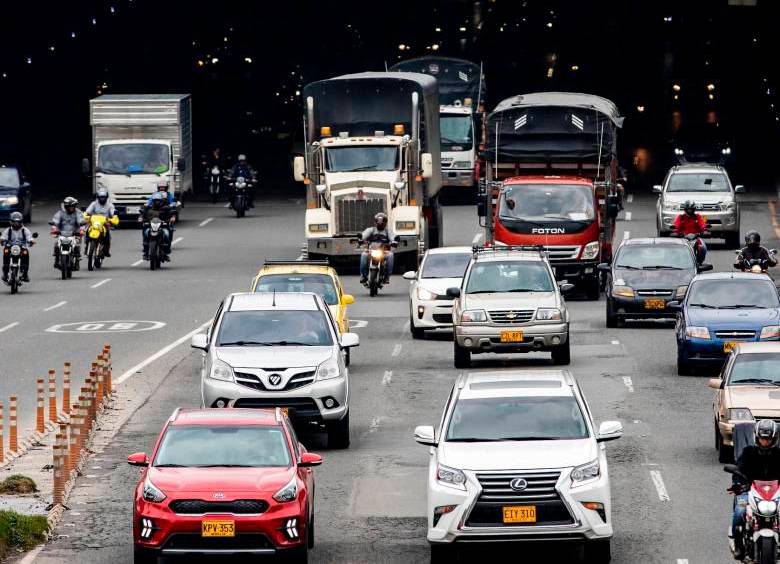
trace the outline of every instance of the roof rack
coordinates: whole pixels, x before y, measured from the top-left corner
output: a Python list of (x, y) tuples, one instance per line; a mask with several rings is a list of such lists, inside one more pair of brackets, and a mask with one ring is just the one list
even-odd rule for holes
[(512, 252), (516, 251), (533, 252), (539, 253), (540, 256), (545, 259), (549, 259), (549, 251), (542, 245), (513, 245), (487, 246), (473, 245), (472, 250), (474, 258), (476, 258), (481, 255), (493, 254), (503, 252)]
[(326, 266), (330, 266), (330, 262), (326, 259), (318, 260), (307, 260), (285, 259), (265, 259), (263, 265), (263, 266), (270, 265), (305, 265)]

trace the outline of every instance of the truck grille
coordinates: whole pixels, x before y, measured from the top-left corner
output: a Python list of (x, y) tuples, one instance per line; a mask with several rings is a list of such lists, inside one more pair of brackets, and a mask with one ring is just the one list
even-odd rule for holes
[(723, 330), (721, 331), (715, 331), (715, 336), (720, 339), (737, 340), (751, 340), (755, 338), (755, 331), (747, 330)]
[(386, 212), (386, 202), (385, 198), (367, 198), (358, 200), (353, 197), (344, 196), (336, 198), (336, 228), (338, 234), (354, 233), (356, 234), (361, 232), (365, 229), (374, 225), (374, 216), (380, 212)]
[(441, 167), (444, 168), (449, 168), (453, 166), (454, 160), (453, 158), (442, 158), (441, 161)]
[(252, 514), (259, 514), (265, 512), (268, 508), (268, 504), (262, 500), (241, 500), (213, 502), (209, 501), (190, 499), (192, 500), (177, 500), (172, 502), (169, 507), (173, 511), (178, 514), (194, 514), (198, 515), (208, 513)]
[[(311, 384), (314, 380), (315, 374), (315, 370), (312, 370), (293, 375), (284, 387), (267, 387), (258, 375), (240, 372), (236, 372), (235, 377), (238, 384), (257, 390), (275, 392), (280, 392), (292, 390)], [(277, 374), (278, 372), (271, 371), (272, 374)]]
[(544, 248), (547, 252), (551, 261), (576, 260), (579, 255), (580, 250), (580, 246), (545, 246)]
[(500, 311), (489, 311), (490, 318), (493, 323), (504, 324), (510, 324), (525, 323), (531, 320), (534, 314), (534, 310), (504, 310)]

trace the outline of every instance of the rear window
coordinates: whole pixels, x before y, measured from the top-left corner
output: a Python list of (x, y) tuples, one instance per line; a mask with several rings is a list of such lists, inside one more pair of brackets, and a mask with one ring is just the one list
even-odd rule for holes
[(330, 276), (322, 274), (271, 274), (260, 277), (254, 292), (311, 292), (321, 296), (327, 305), (337, 305), (339, 302), (338, 293), (333, 280)]

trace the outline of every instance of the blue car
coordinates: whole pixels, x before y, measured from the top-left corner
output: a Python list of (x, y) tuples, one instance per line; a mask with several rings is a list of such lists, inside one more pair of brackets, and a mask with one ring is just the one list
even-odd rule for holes
[(690, 375), (694, 368), (701, 365), (716, 365), (723, 362), (737, 342), (780, 340), (780, 301), (777, 288), (772, 280), (765, 274), (724, 272), (697, 275), (692, 281), (681, 304), (673, 302), (669, 305), (679, 311), (676, 327), (678, 375)]
[(0, 165), (0, 222), (8, 222), (12, 212), (20, 212), (23, 214), (25, 223), (30, 223), (31, 219), (32, 199), (32, 194), (30, 184), (24, 180), (23, 175), (17, 167)]

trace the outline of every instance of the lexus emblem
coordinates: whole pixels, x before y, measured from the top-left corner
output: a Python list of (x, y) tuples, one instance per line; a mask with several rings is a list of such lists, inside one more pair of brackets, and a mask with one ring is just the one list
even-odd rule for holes
[(225, 496), (223, 492), (214, 492), (212, 496), (216, 499), (224, 499)]
[(528, 486), (528, 481), (523, 478), (516, 478), (510, 481), (510, 486), (512, 490), (519, 491), (525, 491)]
[(274, 374), (270, 375), (269, 380), (270, 384), (274, 386), (278, 386), (281, 382), (282, 378), (281, 375), (277, 374)]

